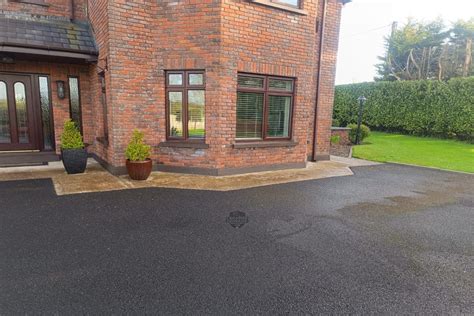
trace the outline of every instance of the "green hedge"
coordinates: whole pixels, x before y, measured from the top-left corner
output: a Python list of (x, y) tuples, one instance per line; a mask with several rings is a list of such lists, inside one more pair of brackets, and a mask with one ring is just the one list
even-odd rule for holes
[(336, 91), (334, 109), (334, 120), (341, 126), (356, 122), (358, 107), (357, 98), (361, 95), (367, 97), (363, 118), (363, 123), (376, 130), (395, 132), (425, 136), (446, 137), (455, 137), (466, 140), (474, 141), (474, 77), (452, 79), (447, 82), (442, 82), (431, 80), (363, 83), (336, 86)]

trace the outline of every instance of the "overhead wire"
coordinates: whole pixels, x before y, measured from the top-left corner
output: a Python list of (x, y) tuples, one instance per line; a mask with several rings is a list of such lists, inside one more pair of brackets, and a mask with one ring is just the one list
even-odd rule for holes
[(393, 23), (391, 22), (390, 24), (378, 27), (361, 32), (360, 33), (350, 34), (346, 36), (343, 37), (345, 38), (351, 37), (355, 37), (361, 35), (362, 35), (375, 31), (389, 27), (391, 27)]

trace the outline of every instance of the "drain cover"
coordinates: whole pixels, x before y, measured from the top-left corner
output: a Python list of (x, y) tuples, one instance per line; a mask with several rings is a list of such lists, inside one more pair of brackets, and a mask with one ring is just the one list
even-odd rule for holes
[(226, 222), (230, 224), (232, 227), (236, 228), (240, 228), (244, 226), (249, 220), (246, 214), (246, 213), (239, 211), (233, 211), (235, 212), (230, 212), (229, 216), (227, 217)]

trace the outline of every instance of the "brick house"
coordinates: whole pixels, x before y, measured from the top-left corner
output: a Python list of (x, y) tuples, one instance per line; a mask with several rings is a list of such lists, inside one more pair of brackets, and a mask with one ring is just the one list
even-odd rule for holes
[(219, 175), (269, 169), (304, 167), (307, 160), (328, 160), (329, 154), (335, 69), (341, 8), (347, 0), (127, 0), (0, 0), (0, 165), (11, 165), (58, 160), (60, 136), (65, 119), (72, 118), (80, 127), (90, 154), (113, 173), (124, 173), (124, 151), (134, 128), (145, 131), (147, 144), (152, 145), (155, 168), (162, 170)]

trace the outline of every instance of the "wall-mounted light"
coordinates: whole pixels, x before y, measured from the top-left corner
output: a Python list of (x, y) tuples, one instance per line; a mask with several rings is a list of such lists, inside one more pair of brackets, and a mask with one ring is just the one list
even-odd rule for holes
[(61, 80), (57, 80), (59, 81), (56, 81), (57, 87), (57, 95), (59, 99), (64, 99), (66, 94), (65, 89), (65, 82)]

